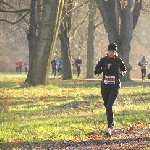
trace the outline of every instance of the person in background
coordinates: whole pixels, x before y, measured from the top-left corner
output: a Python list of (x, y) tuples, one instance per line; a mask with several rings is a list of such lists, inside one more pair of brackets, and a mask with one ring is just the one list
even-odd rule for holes
[(141, 68), (142, 81), (143, 80), (145, 80), (146, 73), (148, 61), (147, 61), (145, 56), (143, 56), (141, 60), (141, 62), (140, 60), (138, 64)]
[(16, 71), (16, 73), (18, 73), (19, 67), (19, 62), (17, 60), (15, 63)]
[(26, 60), (24, 63), (25, 73), (29, 72), (28, 71), (28, 62)]
[(61, 73), (62, 69), (62, 61), (60, 57), (57, 61), (58, 69), (57, 70), (59, 74)]
[(75, 65), (77, 69), (77, 78), (79, 78), (81, 72), (81, 68), (82, 60), (80, 56), (75, 60)]
[(52, 73), (54, 76), (55, 78), (56, 74), (56, 69), (57, 61), (55, 57), (54, 58), (51, 62), (52, 68)]
[(19, 71), (21, 75), (22, 72), (22, 60), (20, 60), (19, 63)]
[(113, 119), (114, 119), (114, 115), (113, 112), (112, 107), (117, 97), (119, 92), (119, 88), (121, 87), (121, 83), (119, 77), (119, 75), (124, 76), (126, 73), (126, 68), (124, 63), (121, 58), (120, 59), (117, 55), (117, 45), (114, 43), (110, 43), (108, 46), (108, 50), (107, 55), (100, 59), (100, 60), (96, 66), (94, 73), (96, 74), (94, 75), (103, 73), (103, 77), (101, 83), (101, 94), (103, 98), (104, 105), (106, 110), (107, 122), (107, 126), (106, 135), (109, 135), (109, 137), (112, 133), (113, 128), (115, 125), (116, 124)]

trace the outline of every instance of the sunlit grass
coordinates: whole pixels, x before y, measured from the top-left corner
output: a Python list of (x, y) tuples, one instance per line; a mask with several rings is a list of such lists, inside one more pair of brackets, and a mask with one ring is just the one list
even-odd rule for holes
[[(0, 74), (0, 117), (0, 143), (15, 142), (34, 141), (51, 140), (55, 141), (64, 140), (73, 140), (84, 139), (91, 132), (100, 132), (106, 129), (106, 121), (105, 110), (103, 104), (102, 98), (100, 94), (100, 87), (98, 81), (94, 82), (84, 82), (73, 80), (67, 81), (63, 81), (59, 79), (51, 80), (49, 81), (49, 85), (45, 86), (30, 87), (26, 87), (23, 83), (27, 75), (12, 74)], [(132, 82), (126, 82), (128, 83), (123, 83), (119, 96), (114, 105), (115, 119), (117, 122), (117, 127), (120, 128), (124, 126), (138, 122), (144, 123), (150, 121), (150, 94), (149, 96), (150, 87), (149, 83), (141, 84), (143, 85)]]

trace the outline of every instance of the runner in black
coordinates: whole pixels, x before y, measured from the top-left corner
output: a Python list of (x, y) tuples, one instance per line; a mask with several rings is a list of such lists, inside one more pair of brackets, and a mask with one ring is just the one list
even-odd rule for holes
[(119, 92), (119, 88), (121, 87), (121, 83), (119, 78), (119, 74), (123, 76), (126, 74), (126, 68), (124, 63), (121, 58), (117, 57), (117, 45), (114, 43), (110, 43), (108, 46), (108, 52), (106, 56), (100, 59), (100, 60), (96, 66), (94, 73), (96, 74), (94, 75), (103, 73), (103, 78), (101, 82), (101, 94), (103, 98), (105, 108), (106, 108), (107, 121), (108, 125), (106, 133), (107, 135), (111, 135), (112, 130), (115, 123), (113, 120), (113, 116), (114, 118), (112, 107), (116, 99)]

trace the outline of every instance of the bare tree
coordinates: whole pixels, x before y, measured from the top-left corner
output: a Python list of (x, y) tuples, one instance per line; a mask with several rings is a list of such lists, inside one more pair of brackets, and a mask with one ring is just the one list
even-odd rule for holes
[(115, 42), (118, 46), (118, 52), (119, 56), (123, 59), (127, 67), (127, 71), (128, 71), (127, 75), (123, 77), (122, 78), (123, 81), (127, 81), (130, 80), (130, 73), (131, 67), (129, 63), (129, 56), (131, 47), (130, 45), (132, 38), (132, 34), (135, 27), (136, 26), (142, 5), (142, 0), (121, 0), (123, 1), (117, 0), (95, 0), (100, 11), (101, 15), (103, 19), (104, 25), (108, 34), (108, 38), (109, 42)]
[(26, 82), (32, 85), (45, 84), (47, 84), (48, 80), (49, 70), (51, 54), (52, 54), (56, 40), (56, 36), (57, 37), (60, 20), (61, 15), (62, 13), (62, 9), (64, 4), (64, 0), (46, 0), (48, 1), (43, 1), (43, 11), (41, 19), (41, 25), (39, 28), (39, 33), (37, 41), (37, 45), (36, 49), (34, 49), (33, 53), (34, 57), (32, 57), (32, 62), (31, 60), (29, 71), (27, 77)]
[[(31, 62), (34, 55), (34, 51), (36, 51), (37, 41), (36, 31), (37, 29), (36, 12), (35, 8), (36, 10), (35, 6), (36, 8), (36, 1), (38, 0), (31, 0), (30, 11), (30, 19), (29, 30), (27, 34), (28, 44), (29, 42), (29, 64), (31, 64)], [(33, 69), (32, 66), (33, 65), (30, 65), (30, 70)]]
[(61, 43), (61, 50), (62, 66), (63, 64), (62, 71), (63, 76), (62, 79), (64, 80), (71, 79), (72, 77), (71, 63), (70, 48), (70, 38), (69, 33), (71, 29), (71, 16), (72, 12), (71, 12), (73, 0), (65, 0), (65, 4), (63, 10), (62, 17), (62, 21), (60, 27), (60, 31), (59, 36)]
[[(4, 67), (3, 71), (15, 71), (14, 67), (15, 61), (16, 61), (23, 58), (23, 59), (27, 59), (28, 53), (28, 47), (26, 46), (27, 40), (25, 39), (26, 37), (26, 30), (27, 32), (26, 27), (28, 24), (29, 9), (29, 3), (26, 1), (18, 1), (22, 4), (18, 4), (15, 0), (0, 0), (0, 42), (4, 46), (0, 51), (2, 51), (1, 63), (6, 64), (7, 67)], [(7, 53), (7, 56), (4, 55)], [(2, 60), (2, 57), (3, 58), (5, 59)]]
[(94, 21), (94, 17), (96, 12), (95, 1), (90, 1), (89, 4), (89, 11), (90, 9), (89, 16), (88, 31), (87, 46), (87, 65), (86, 78), (92, 78), (93, 76), (93, 69), (94, 53), (94, 37), (95, 37), (94, 35), (96, 27), (95, 26)]

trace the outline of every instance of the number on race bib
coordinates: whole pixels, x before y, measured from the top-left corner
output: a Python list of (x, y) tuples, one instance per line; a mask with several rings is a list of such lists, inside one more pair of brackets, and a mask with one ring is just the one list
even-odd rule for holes
[(105, 76), (104, 83), (105, 84), (115, 84), (116, 78), (115, 80), (115, 76)]

